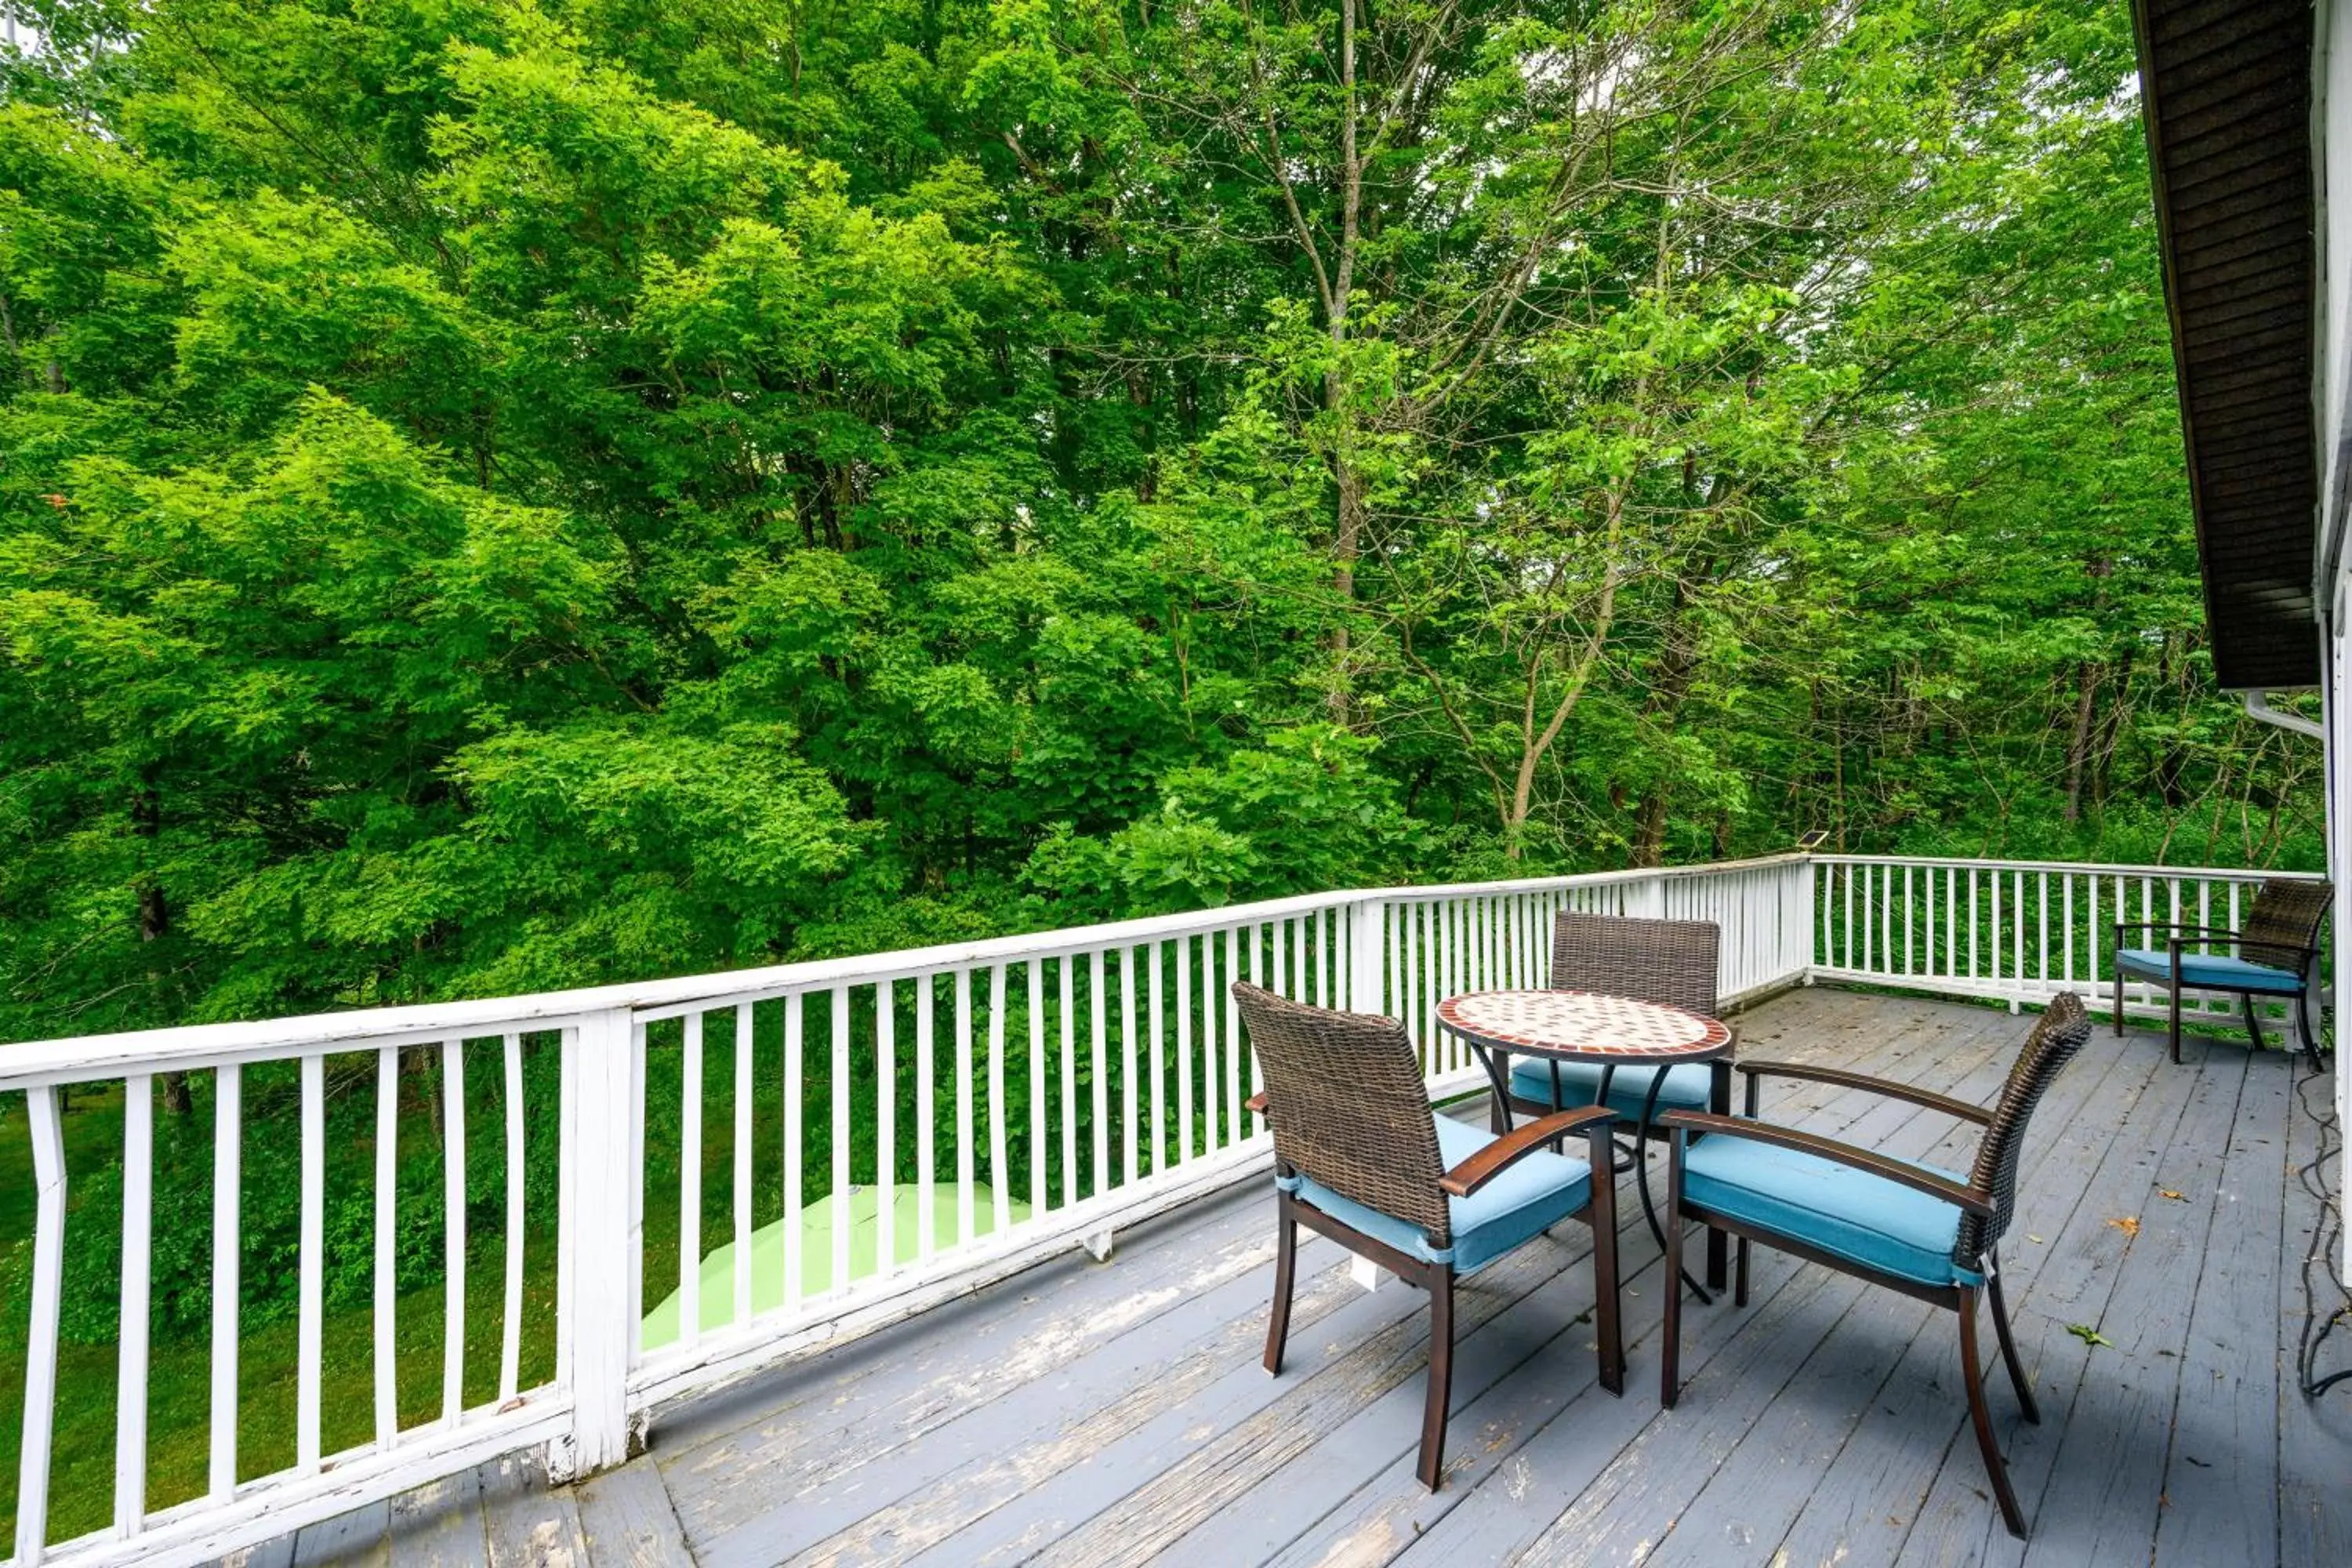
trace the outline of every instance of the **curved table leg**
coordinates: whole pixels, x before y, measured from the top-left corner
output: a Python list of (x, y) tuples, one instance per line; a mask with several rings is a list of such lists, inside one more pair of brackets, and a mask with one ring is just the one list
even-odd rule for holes
[[(1645, 1156), (1635, 1161), (1638, 1191), (1643, 1211), (1654, 1237), (1663, 1249), (1665, 1246), (1665, 1236), (1656, 1212), (1647, 1175), (1647, 1163)], [(1636, 1135), (1637, 1140), (1646, 1139), (1644, 1130), (1653, 1124), (1659, 1095), (1667, 1071), (1662, 1068), (1654, 1070), (1651, 1084), (1645, 1095)], [(1713, 1304), (1713, 1299), (1706, 1289), (1685, 1268), (1682, 1279), (1703, 1304)]]
[(1471, 1046), (1488, 1073), (1493, 1090), (1490, 1112), (1490, 1129), (1498, 1135), (1512, 1131), (1512, 1115), (1509, 1102), (1507, 1054), (1473, 1040)]

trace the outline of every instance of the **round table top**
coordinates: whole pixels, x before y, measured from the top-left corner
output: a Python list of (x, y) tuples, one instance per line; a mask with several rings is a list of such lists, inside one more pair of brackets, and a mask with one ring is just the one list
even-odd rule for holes
[(1720, 1055), (1731, 1045), (1731, 1029), (1720, 1021), (1669, 1005), (1593, 993), (1547, 989), (1484, 991), (1446, 998), (1436, 1008), (1441, 1026), (1479, 1044), (1533, 1054), (1610, 1061), (1648, 1062), (1705, 1060)]

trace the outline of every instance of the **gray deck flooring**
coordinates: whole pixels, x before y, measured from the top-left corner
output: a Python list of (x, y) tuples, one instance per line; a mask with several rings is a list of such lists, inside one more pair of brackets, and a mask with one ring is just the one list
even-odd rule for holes
[[(1630, 1387), (1619, 1400), (1594, 1384), (1587, 1236), (1570, 1224), (1465, 1284), (1444, 1489), (1432, 1496), (1412, 1478), (1427, 1348), (1423, 1298), (1392, 1280), (1367, 1293), (1326, 1241), (1303, 1249), (1288, 1365), (1277, 1380), (1258, 1366), (1271, 1275), (1270, 1202), (1255, 1182), (1126, 1235), (1108, 1265), (1073, 1255), (945, 1310), (665, 1415), (645, 1458), (573, 1489), (549, 1490), (523, 1460), (504, 1461), (252, 1552), (251, 1563), (764, 1565), (783, 1563), (1362, 1564), (2145, 1564), (2234, 1568), (2352, 1564), (2352, 1388), (2309, 1404), (2292, 1376), (2305, 1311), (2302, 1268), (2321, 1216), (2296, 1173), (2315, 1157), (2320, 1131), (2295, 1103), (2300, 1070), (2280, 1055), (2192, 1042), (2176, 1068), (2153, 1036), (2100, 1031), (2039, 1111), (2005, 1263), (2043, 1424), (2023, 1425), (1995, 1367), (1995, 1419), (2035, 1533), (2022, 1547), (2001, 1531), (1964, 1416), (1951, 1315), (1759, 1248), (1749, 1307), (1690, 1305), (1679, 1407), (1658, 1405), (1658, 1254), (1627, 1193), (1624, 1237)], [(1840, 1064), (1990, 1101), (2025, 1023), (1996, 1010), (1822, 988), (1776, 997), (1744, 1019), (1742, 1053)], [(1768, 1115), (1909, 1156), (1966, 1166), (1960, 1128), (1899, 1103), (1798, 1082), (1768, 1089)]]

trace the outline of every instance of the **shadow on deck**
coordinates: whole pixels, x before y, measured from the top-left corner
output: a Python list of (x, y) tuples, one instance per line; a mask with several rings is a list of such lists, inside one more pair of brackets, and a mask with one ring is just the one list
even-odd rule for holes
[[(1445, 1488), (1433, 1497), (1413, 1482), (1427, 1326), (1419, 1294), (1392, 1281), (1367, 1293), (1328, 1241), (1304, 1247), (1287, 1371), (1273, 1380), (1258, 1366), (1271, 1275), (1270, 1196), (1256, 1181), (1124, 1236), (1110, 1265), (1074, 1256), (879, 1335), (666, 1415), (645, 1458), (575, 1489), (548, 1490), (526, 1461), (508, 1460), (255, 1550), (247, 1563), (771, 1564), (782, 1563), (1962, 1563), (2307, 1565), (2352, 1563), (2352, 1388), (2309, 1405), (2294, 1384), (2305, 1264), (2322, 1221), (2297, 1173), (2315, 1159), (2330, 1087), (2281, 1056), (2194, 1041), (2175, 1068), (2155, 1036), (2100, 1030), (2037, 1116), (2005, 1259), (2043, 1425), (2025, 1426), (1996, 1374), (1995, 1415), (2035, 1537), (2022, 1548), (2002, 1531), (1966, 1426), (1950, 1315), (1759, 1248), (1752, 1304), (1688, 1310), (1683, 1402), (1670, 1414), (1657, 1405), (1659, 1258), (1633, 1202), (1624, 1203), (1630, 1386), (1621, 1401), (1594, 1386), (1584, 1232), (1570, 1224), (1464, 1285)], [(1742, 1050), (1853, 1067), (1990, 1102), (2024, 1024), (1991, 1008), (1815, 988), (1781, 995), (1747, 1015)], [(1965, 1170), (1964, 1129), (1912, 1108), (1807, 1083), (1768, 1086), (1767, 1115)]]

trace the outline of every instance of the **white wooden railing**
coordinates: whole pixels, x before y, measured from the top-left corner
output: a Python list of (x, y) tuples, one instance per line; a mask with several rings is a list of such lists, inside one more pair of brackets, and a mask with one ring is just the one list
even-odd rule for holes
[[(1811, 977), (2008, 1001), (2013, 1008), (2070, 990), (2081, 993), (2095, 1012), (2112, 1012), (2116, 924), (2163, 920), (2235, 931), (2264, 879), (2319, 879), (2315, 874), (2041, 862), (1817, 855), (1814, 902), (1818, 929)], [(2153, 1018), (2167, 1012), (2168, 994), (2159, 987), (2136, 983), (2124, 988), (2126, 1015)], [(2241, 1006), (2237, 997), (2191, 993), (2183, 995), (2183, 1015), (2225, 1021)], [(2127, 931), (2126, 946), (2162, 950), (2164, 932)], [(2291, 1027), (2284, 1004), (2264, 1005), (2265, 1026)], [(2192, 942), (2189, 951), (2231, 952), (2228, 947)]]
[[(1483, 1081), (1460, 1047), (1434, 1029), (1436, 1001), (1464, 989), (1543, 983), (1552, 914), (1562, 909), (1714, 919), (1721, 925), (1726, 1005), (1815, 976), (2029, 1001), (2095, 969), (2099, 949), (2072, 915), (2096, 912), (2084, 877), (2101, 886), (2235, 890), (2239, 874), (1789, 856), (1716, 865), (1463, 886), (1339, 892), (1049, 933), (595, 990), (0, 1047), (0, 1096), (24, 1091), (38, 1187), (13, 1565), (197, 1563), (508, 1452), (543, 1447), (558, 1478), (621, 1462), (656, 1407), (824, 1342), (887, 1324), (1079, 1243), (1103, 1255), (1118, 1229), (1265, 1166), (1270, 1142), (1241, 1108), (1257, 1084), (1227, 986), (1246, 977), (1297, 998), (1403, 1017), (1423, 1050), (1433, 1095), (1466, 1091)], [(53, 1542), (51, 1483), (69, 1180), (59, 1091), (120, 1083), (125, 1097), (112, 1524)], [(214, 1153), (208, 1481), (201, 1496), (156, 1504), (147, 1494), (150, 1270), (158, 1077), (209, 1078)], [(257, 1137), (300, 1139), (293, 1465), (266, 1475), (239, 1449), (240, 1373), (240, 1153)], [(364, 1436), (335, 1404), (352, 1442), (327, 1447), (328, 1382), (351, 1390), (353, 1370), (328, 1364), (324, 1296), (330, 1067), (338, 1084), (373, 1081), (373, 1289)], [(404, 1064), (440, 1067), (437, 1131), (443, 1164), (439, 1397), (427, 1411), (398, 1386), (402, 1314), (423, 1309), (396, 1291), (396, 1169)], [(486, 1137), (504, 1154), (503, 1222), (495, 1247), (468, 1245), (466, 1142)], [(554, 1129), (554, 1234), (529, 1236), (525, 1198), (531, 1126)], [(498, 1252), (497, 1355), (469, 1346), (467, 1266)], [(291, 1107), (283, 1125), (246, 1121), (247, 1087)], [(675, 1275), (647, 1226), (676, 1212)], [(2065, 918), (2053, 924), (2033, 900), (2053, 876)], [(723, 1223), (706, 1226), (706, 1182), (724, 1187)], [(526, 1290), (529, 1258), (552, 1277), (552, 1297)], [(1937, 927), (1922, 886), (1942, 888), (1948, 908)], [(714, 1170), (704, 1154), (723, 1133), (732, 1162)], [(649, 1191), (653, 1171), (676, 1169), (677, 1191)], [(1985, 901), (2008, 877), (2007, 921)], [(466, 1086), (465, 1060), (495, 1061)], [(113, 1223), (85, 1207), (74, 1226)]]

